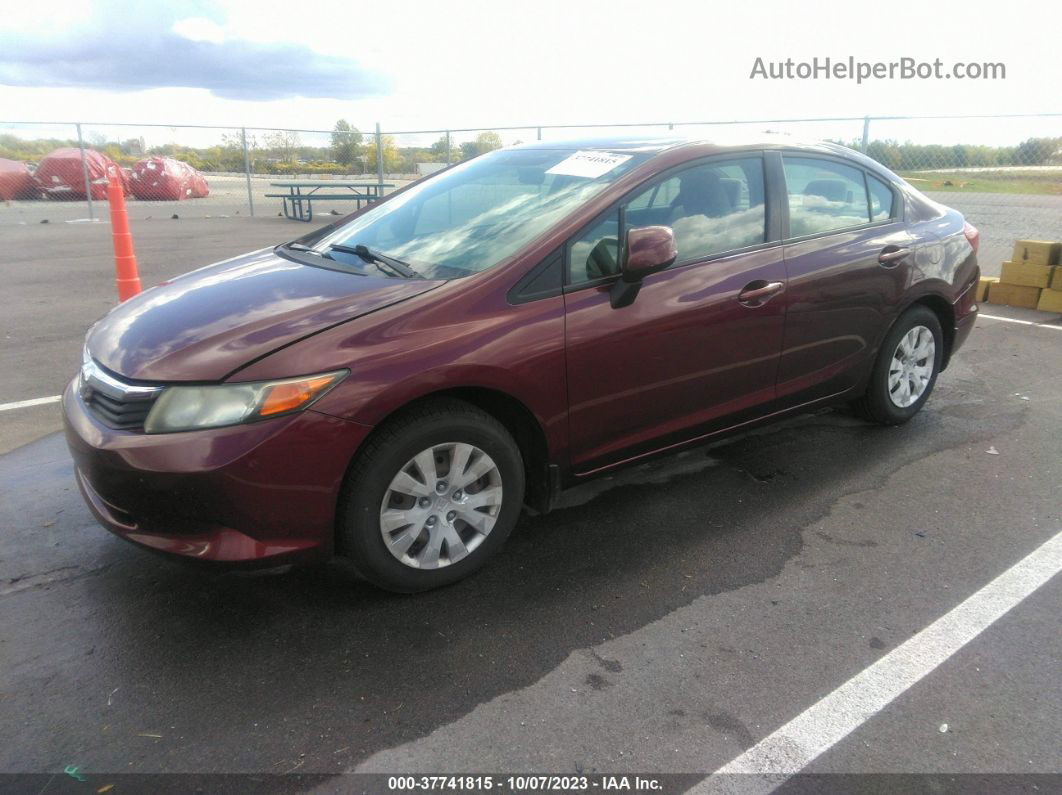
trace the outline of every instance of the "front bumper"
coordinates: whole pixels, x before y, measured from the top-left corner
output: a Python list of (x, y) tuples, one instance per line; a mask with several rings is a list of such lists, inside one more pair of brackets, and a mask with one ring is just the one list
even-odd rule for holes
[(349, 462), (372, 428), (310, 410), (271, 420), (223, 428), (157, 435), (110, 429), (91, 415), (77, 393), (68, 385), (62, 399), (65, 435), (75, 463), (77, 482), (90, 509), (104, 527), (127, 540), (156, 551), (216, 563), (272, 565), (330, 556), (333, 547), (337, 499)]

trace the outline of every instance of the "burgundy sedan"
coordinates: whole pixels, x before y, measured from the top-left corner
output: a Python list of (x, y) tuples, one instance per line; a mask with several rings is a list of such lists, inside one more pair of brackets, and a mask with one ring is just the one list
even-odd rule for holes
[(349, 558), (358, 572), (381, 587), (410, 593), (454, 582), (480, 567), (505, 541), (524, 505), (547, 511), (561, 489), (617, 467), (816, 407), (849, 402), (876, 423), (901, 424), (919, 411), (975, 321), (978, 233), (958, 212), (933, 202), (879, 164), (842, 146), (762, 139), (734, 146), (675, 139), (607, 139), (526, 145), (490, 153), (432, 175), (299, 240), (206, 267), (144, 292), (105, 315), (87, 334), (82, 369), (63, 395), (66, 433), (84, 498), (104, 527), (146, 548), (205, 561), (271, 565), (338, 554)]

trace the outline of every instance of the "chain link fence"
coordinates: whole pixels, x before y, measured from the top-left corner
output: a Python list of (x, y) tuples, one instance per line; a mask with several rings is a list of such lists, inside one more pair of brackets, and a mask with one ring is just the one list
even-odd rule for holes
[(1015, 239), (1062, 239), (1062, 114), (1010, 116), (924, 117), (865, 117), (598, 125), (569, 125), (393, 131), (341, 123), (332, 131), (313, 130), (79, 123), (0, 123), (0, 224), (91, 220), (105, 215), (99, 205), (111, 174), (122, 179), (132, 217), (295, 215), (296, 204), (284, 197), (310, 192), (328, 200), (315, 203), (315, 216), (344, 214), (412, 180), (490, 150), (519, 143), (616, 135), (701, 137), (726, 140), (773, 132), (805, 140), (834, 140), (865, 152), (934, 198), (962, 211), (982, 232), (982, 261), (989, 274), (1006, 258)]

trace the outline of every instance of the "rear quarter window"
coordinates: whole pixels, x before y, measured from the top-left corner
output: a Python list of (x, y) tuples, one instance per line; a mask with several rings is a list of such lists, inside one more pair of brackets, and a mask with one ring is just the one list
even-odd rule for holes
[(886, 220), (896, 216), (895, 195), (891, 188), (881, 180), (867, 173), (867, 181), (869, 193), (871, 217), (873, 221)]

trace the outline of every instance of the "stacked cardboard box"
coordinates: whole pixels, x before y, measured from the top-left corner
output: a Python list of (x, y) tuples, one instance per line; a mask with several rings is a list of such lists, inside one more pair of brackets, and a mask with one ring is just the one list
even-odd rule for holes
[(1042, 311), (1055, 312), (1062, 313), (1062, 262), (1054, 268), (1054, 273), (1052, 281), (1048, 289), (1042, 290), (1037, 308)]
[(981, 276), (976, 291), (976, 296), (975, 300), (979, 302), (986, 302), (991, 288), (1000, 281), (998, 277), (989, 277)]
[(1062, 242), (1021, 240), (1016, 242), (1011, 260), (1003, 263), (999, 281), (985, 285), (987, 296), (985, 300), (990, 303), (1048, 311), (1062, 311), (1062, 269), (1059, 264)]

